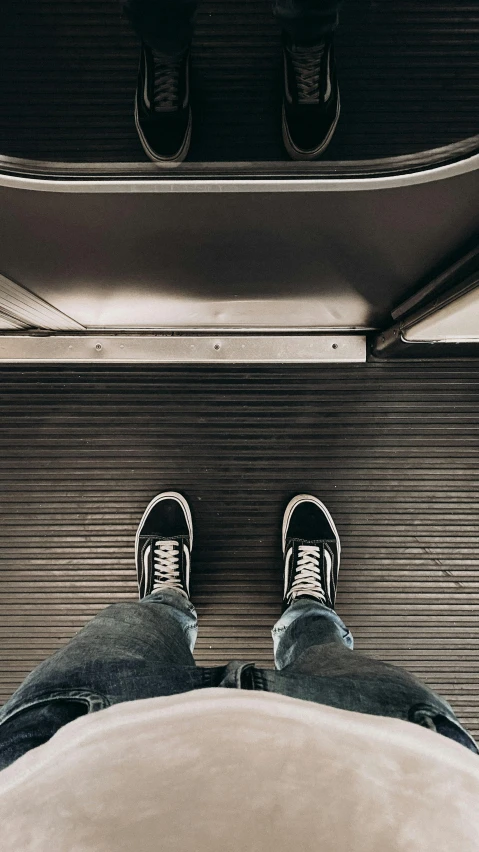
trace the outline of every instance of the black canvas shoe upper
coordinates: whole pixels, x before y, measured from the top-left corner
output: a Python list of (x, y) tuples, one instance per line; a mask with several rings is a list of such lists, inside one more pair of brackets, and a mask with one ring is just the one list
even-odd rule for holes
[(331, 140), (339, 115), (339, 92), (336, 74), (333, 41), (331, 35), (315, 45), (294, 45), (288, 35), (283, 34), (284, 82), (283, 117), (283, 140), (290, 156), (296, 159), (312, 159), (323, 152)]
[(191, 133), (191, 116), (189, 82), (189, 48), (179, 55), (171, 57), (158, 53), (143, 43), (141, 48), (135, 108), (135, 119), (140, 139), (146, 153), (153, 161), (178, 162), (184, 159), (188, 151)]
[(296, 599), (302, 597), (310, 597), (334, 610), (340, 555), (340, 541), (335, 525), (326, 507), (316, 498), (310, 495), (297, 495), (288, 505), (285, 512), (283, 524), (283, 550), (285, 558), (285, 576), (283, 606), (283, 611)]
[(189, 597), (189, 587), (191, 552), (193, 537), (191, 515), (186, 499), (175, 492), (164, 492), (151, 501), (145, 512), (138, 528), (135, 545), (135, 553), (140, 599), (153, 592), (165, 589), (173, 589)]

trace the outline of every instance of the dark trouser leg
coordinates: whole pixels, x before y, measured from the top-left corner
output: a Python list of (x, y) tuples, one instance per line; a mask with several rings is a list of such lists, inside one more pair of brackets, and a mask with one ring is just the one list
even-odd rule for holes
[(353, 651), (353, 637), (336, 612), (310, 599), (304, 598), (298, 600), (284, 612), (272, 631), (277, 672), (263, 675), (267, 689), (353, 711), (398, 718), (422, 725), (459, 742), (479, 754), (475, 743), (458, 721), (450, 705), (416, 678), (405, 670)]
[(128, 18), (139, 37), (152, 48), (168, 55), (173, 55), (185, 49), (191, 40), (193, 31), (197, 4), (196, 0), (120, 0), (123, 12)]
[(197, 633), (196, 613), (192, 604), (183, 596), (173, 591), (147, 596), (140, 602), (129, 602), (112, 605), (101, 612), (66, 645), (32, 671), (0, 711), (0, 769), (6, 767), (28, 750), (44, 743), (61, 727), (81, 715), (100, 710), (119, 702), (184, 692), (207, 685), (204, 681), (203, 670), (196, 668), (192, 653)]
[(281, 28), (291, 36), (293, 42), (302, 43), (315, 43), (334, 31), (338, 24), (338, 13), (342, 4), (341, 0), (273, 0), (273, 13)]

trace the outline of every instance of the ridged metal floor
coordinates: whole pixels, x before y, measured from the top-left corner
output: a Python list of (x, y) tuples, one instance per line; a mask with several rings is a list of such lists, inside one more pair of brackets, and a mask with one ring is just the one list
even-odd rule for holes
[[(3, 0), (0, 10), (0, 153), (18, 157), (65, 161), (146, 161), (132, 118), (138, 59), (138, 42), (115, 0)], [(349, 160), (404, 155), (453, 143), (479, 133), (478, 3), (471, 0), (345, 0), (336, 42), (343, 114), (325, 160)], [(206, 0), (200, 5), (194, 45), (196, 103), (194, 135), (190, 161), (236, 161), (285, 160), (280, 131), (280, 33), (271, 13), (271, 0)]]
[(476, 362), (458, 362), (287, 367), (5, 367), (1, 368), (0, 491), (0, 573), (1, 701), (7, 698), (31, 668), (64, 643), (96, 613), (111, 602), (137, 598), (132, 549), (136, 527), (146, 503), (157, 491), (174, 488), (187, 494), (193, 508), (196, 539), (192, 593), (200, 616), (197, 662), (221, 664), (233, 657), (272, 666), (271, 626), (280, 613), (282, 586), (280, 523), (286, 500), (297, 491), (314, 492), (326, 502), (337, 522), (344, 550), (336, 608), (355, 634), (357, 648), (415, 672), (448, 698), (473, 734), (479, 735), (479, 508), (477, 479), (479, 471), (479, 376)]

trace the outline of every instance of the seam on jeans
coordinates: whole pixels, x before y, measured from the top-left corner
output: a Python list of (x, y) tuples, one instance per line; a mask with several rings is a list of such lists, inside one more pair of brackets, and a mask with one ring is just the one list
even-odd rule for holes
[(442, 701), (436, 702), (437, 701), (431, 702), (422, 701), (411, 705), (408, 713), (410, 722), (417, 715), (425, 715), (429, 716), (434, 715), (442, 715), (448, 718), (450, 721), (460, 725), (458, 720), (452, 710), (442, 703)]
[(464, 726), (460, 723), (455, 714), (444, 707), (440, 707), (432, 704), (422, 703), (411, 706), (408, 715), (408, 721), (414, 724), (421, 726), (447, 738), (457, 742), (464, 747), (469, 748), (466, 744), (438, 730), (434, 721), (435, 716), (441, 717), (449, 721), (453, 727), (463, 733), (466, 738), (473, 746), (470, 750), (478, 754), (478, 745), (472, 736)]
[(81, 701), (88, 705), (88, 713), (95, 712), (94, 705), (98, 704), (102, 705), (97, 709), (104, 709), (112, 704), (106, 696), (98, 692), (92, 690), (70, 689), (66, 688), (61, 690), (47, 691), (40, 693), (30, 700), (22, 701), (16, 706), (10, 709), (5, 714), (0, 710), (0, 726), (5, 722), (27, 709), (48, 703), (49, 701), (64, 700), (69, 700)]
[(455, 715), (454, 712), (441, 704), (435, 704), (421, 703), (410, 706), (408, 714), (408, 720), (416, 724), (422, 724), (416, 721), (417, 717), (428, 717), (432, 722), (432, 717), (437, 715), (445, 718), (464, 732), (469, 738), (473, 739), (467, 730), (461, 723)]
[(253, 672), (253, 688), (262, 691), (268, 691), (266, 678), (262, 669), (255, 668)]
[(255, 662), (243, 664), (239, 670), (239, 689), (254, 689), (254, 673), (256, 669), (256, 665)]
[[(179, 607), (172, 601), (164, 601), (162, 596), (171, 592), (175, 596), (179, 595), (172, 590), (162, 589), (158, 591), (146, 596), (139, 601), (139, 603), (159, 603), (182, 612), (183, 612), (183, 607)], [(184, 606), (187, 611), (191, 613), (196, 612), (196, 608), (190, 599), (184, 599), (185, 601)]]
[(240, 663), (235, 669), (234, 673), (235, 685), (237, 689), (242, 689), (243, 673), (247, 672), (255, 663)]
[(211, 687), (213, 683), (215, 670), (214, 667), (198, 667), (198, 670), (201, 670), (202, 680), (203, 680), (202, 687), (205, 688)]

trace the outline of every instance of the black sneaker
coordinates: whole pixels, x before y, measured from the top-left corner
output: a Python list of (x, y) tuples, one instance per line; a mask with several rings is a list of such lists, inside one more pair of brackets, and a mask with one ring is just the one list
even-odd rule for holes
[(142, 42), (135, 105), (135, 121), (140, 140), (145, 152), (151, 160), (159, 164), (170, 165), (181, 162), (187, 155), (191, 139), (192, 119), (190, 96), (189, 48), (174, 57), (163, 55)]
[(316, 158), (322, 154), (332, 139), (339, 117), (340, 109), (340, 100), (334, 58), (333, 37), (329, 36), (321, 42), (311, 45), (294, 45), (289, 36), (283, 33), (284, 89), (282, 121), (283, 142), (291, 158), (297, 160), (310, 160)]
[(135, 543), (135, 555), (140, 599), (152, 593), (168, 589), (177, 591), (189, 598), (190, 563), (193, 540), (193, 533), (191, 511), (185, 498), (177, 492), (163, 492), (152, 499), (145, 511), (138, 527)]
[(299, 597), (310, 597), (334, 610), (340, 555), (340, 542), (338, 533), (330, 513), (320, 500), (311, 495), (301, 494), (294, 497), (286, 508), (283, 521), (283, 552), (285, 560), (283, 611)]

